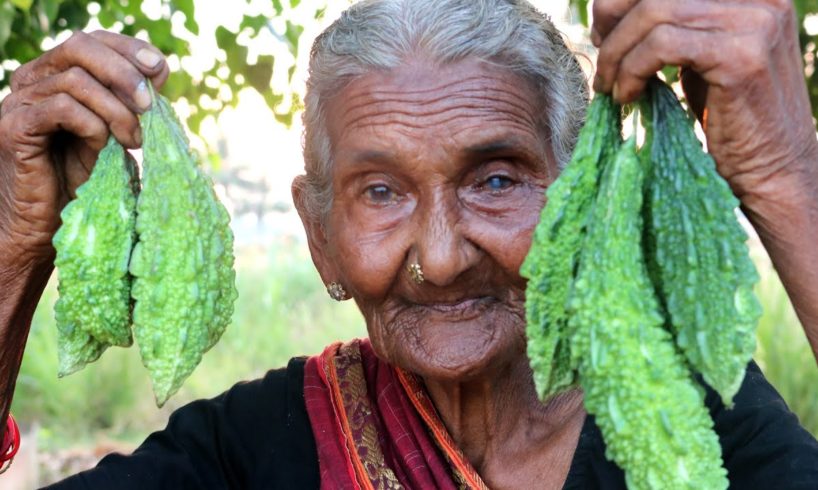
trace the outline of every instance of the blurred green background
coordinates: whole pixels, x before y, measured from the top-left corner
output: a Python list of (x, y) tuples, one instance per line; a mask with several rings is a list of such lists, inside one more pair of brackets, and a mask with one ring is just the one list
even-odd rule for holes
[[(163, 428), (170, 412), (191, 400), (215, 396), (239, 381), (257, 378), (268, 369), (283, 366), (291, 356), (317, 353), (331, 341), (366, 335), (363, 321), (352, 302), (337, 303), (329, 299), (311, 262), (288, 193), (290, 178), (301, 171), (299, 118), (307, 50), (314, 36), (350, 2), (346, 0), (234, 0), (219, 2), (195, 2), (191, 0), (0, 0), (0, 98), (6, 93), (10, 74), (21, 64), (69, 37), (71, 30), (104, 28), (148, 39), (167, 54), (174, 74), (163, 92), (172, 99), (193, 133), (194, 143), (211, 170), (220, 196), (230, 209), (237, 240), (237, 278), (239, 294), (233, 323), (179, 392), (162, 410), (155, 407), (149, 381), (135, 349), (110, 348), (98, 362), (65, 379), (57, 379), (56, 333), (53, 318), (56, 285), (53, 278), (36, 312), (12, 408), (27, 438), (11, 472), (3, 477), (3, 488), (34, 488), (91, 466), (108, 451), (129, 451), (152, 431)], [(762, 278), (757, 289), (765, 310), (758, 331), (758, 348), (755, 358), (807, 429), (818, 436), (818, 369), (798, 321), (764, 250), (754, 236), (749, 243)], [(593, 60), (594, 53), (587, 40), (587, 0), (539, 0), (534, 2), (555, 20), (577, 50)], [(814, 64), (818, 31), (818, 1), (797, 0), (806, 77), (813, 97), (818, 93)]]

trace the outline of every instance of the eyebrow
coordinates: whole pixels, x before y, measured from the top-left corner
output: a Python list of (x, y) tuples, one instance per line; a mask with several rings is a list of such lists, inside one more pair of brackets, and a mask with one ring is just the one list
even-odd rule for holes
[(394, 162), (396, 155), (387, 151), (375, 150), (362, 150), (354, 153), (352, 160), (355, 163), (369, 162), (373, 163), (390, 164)]
[(532, 152), (533, 149), (528, 147), (520, 138), (504, 136), (500, 138), (484, 142), (465, 148), (464, 152), (470, 159), (479, 159), (501, 154), (521, 155), (531, 160), (536, 160), (540, 157)]
[[(470, 159), (477, 159), (484, 158), (500, 154), (513, 154), (522, 155), (536, 160), (536, 155), (532, 154), (531, 149), (527, 147), (519, 138), (509, 137), (502, 137), (500, 138), (479, 143), (465, 148), (462, 151), (465, 156)], [(397, 155), (392, 152), (383, 150), (368, 149), (354, 152), (351, 160), (355, 163), (361, 163), (365, 162), (389, 165), (393, 165), (397, 159)]]
[(468, 147), (464, 151), (471, 156), (481, 156), (511, 151), (520, 151), (521, 145), (516, 141), (505, 139), (492, 141)]

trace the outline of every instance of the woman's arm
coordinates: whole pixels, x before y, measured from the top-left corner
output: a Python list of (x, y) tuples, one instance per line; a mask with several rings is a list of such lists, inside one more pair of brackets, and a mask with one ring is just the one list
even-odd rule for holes
[(34, 311), (51, 272), (52, 267), (47, 265), (36, 266), (32, 264), (23, 268), (4, 265), (0, 266), (0, 284), (2, 292), (0, 300), (0, 416), (0, 420), (5, 421), (9, 411), (17, 375), (19, 371), (23, 352)]
[(33, 313), (53, 267), (54, 251), (51, 240), (60, 223), (59, 211), (74, 195), (76, 188), (87, 179), (98, 153), (111, 133), (128, 148), (141, 145), (137, 115), (151, 103), (144, 80), (149, 76), (158, 87), (167, 78), (168, 70), (158, 50), (139, 40), (105, 32), (77, 33), (64, 43), (19, 68), (11, 78), (11, 93), (0, 104), (0, 420), (0, 439), (5, 424)]
[(621, 102), (633, 101), (641, 92), (647, 80), (666, 64), (686, 67), (688, 76), (683, 76), (683, 86), (704, 127), (709, 151), (716, 161), (717, 167), (741, 201), (743, 210), (757, 230), (787, 290), (818, 360), (818, 178), (818, 143), (805, 81), (798, 39), (796, 16), (790, 0), (747, 0), (736, 2), (721, 2), (709, 0), (595, 0), (592, 40), (600, 48), (595, 89), (612, 93)]

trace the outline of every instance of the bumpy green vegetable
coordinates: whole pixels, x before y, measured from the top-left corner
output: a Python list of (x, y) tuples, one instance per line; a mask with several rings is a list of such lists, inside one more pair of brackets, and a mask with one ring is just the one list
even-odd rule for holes
[(216, 343), (229, 322), (236, 296), (232, 233), (229, 227), (229, 216), (215, 195), (211, 182), (198, 166), (190, 151), (184, 131), (166, 100), (160, 95), (155, 95), (154, 104), (141, 118), (144, 145), (143, 186), (137, 205), (138, 217), (135, 225), (139, 239), (132, 256), (130, 271), (135, 278), (131, 293), (136, 302), (133, 315), (134, 333), (144, 363), (151, 375), (157, 402), (160, 406), (177, 390), (201, 360), (202, 355)]
[(77, 189), (77, 197), (66, 206), (61, 214), (63, 224), (54, 237), (53, 242), (57, 252), (55, 263), (59, 271), (59, 298), (55, 306), (59, 351), (59, 375), (63, 376), (74, 372), (97, 359), (109, 345), (128, 346), (132, 343), (130, 326), (131, 312), (130, 286), (131, 280), (127, 270), (134, 237), (134, 228), (137, 180), (134, 162), (112, 136), (100, 154), (88, 181)]
[(607, 95), (597, 95), (589, 107), (584, 128), (579, 135), (575, 151), (568, 165), (547, 191), (548, 200), (532, 239), (532, 250), (538, 251), (528, 255), (521, 268), (521, 274), (528, 279), (526, 297), (528, 352), (539, 397), (546, 399), (576, 384), (575, 366), (570, 363), (570, 336), (566, 306), (573, 281), (578, 255), (591, 205), (596, 195), (601, 161), (615, 153), (621, 141), (619, 109)]
[(581, 257), (579, 269), (570, 306), (575, 334), (572, 340), (572, 358), (578, 365), (587, 411), (595, 415), (606, 444), (606, 455), (625, 470), (628, 487), (632, 489), (693, 488), (719, 489), (727, 487), (726, 473), (721, 466), (721, 449), (700, 392), (694, 384), (682, 357), (676, 352), (670, 333), (662, 327), (664, 321), (647, 272), (642, 251), (642, 191), (643, 173), (632, 138), (623, 145), (615, 159), (605, 165)]
[(704, 152), (692, 129), (692, 125), (670, 89), (658, 81), (651, 85), (645, 120), (650, 158), (653, 162), (646, 205), (646, 216), (651, 224), (647, 238), (648, 260), (661, 299), (666, 307), (677, 343), (690, 363), (721, 396), (725, 404), (729, 406), (744, 377), (746, 367), (755, 349), (755, 329), (761, 310), (752, 288), (759, 279), (745, 244), (747, 236), (734, 215), (738, 202), (725, 181), (717, 173), (712, 158)]

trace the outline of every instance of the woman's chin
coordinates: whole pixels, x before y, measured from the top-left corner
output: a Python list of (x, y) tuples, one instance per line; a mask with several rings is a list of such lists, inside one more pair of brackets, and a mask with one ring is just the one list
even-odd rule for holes
[(389, 323), (394, 328), (370, 329), (373, 348), (381, 358), (394, 365), (424, 377), (444, 381), (468, 381), (489, 375), (491, 371), (503, 369), (525, 356), (524, 319), (501, 303), (488, 306), (477, 315), (460, 316), (454, 312), (415, 308), (401, 313)]

